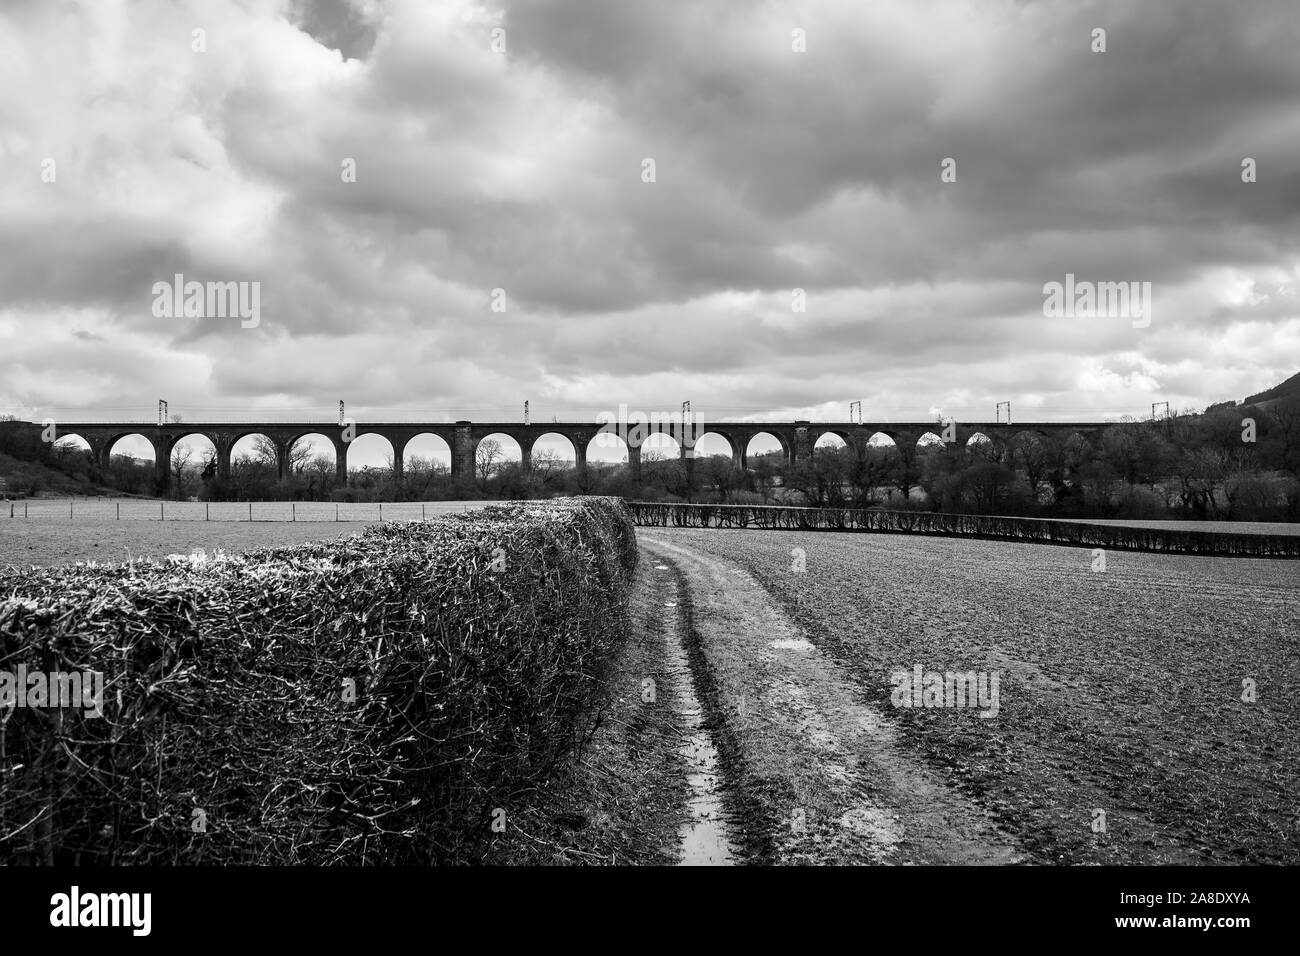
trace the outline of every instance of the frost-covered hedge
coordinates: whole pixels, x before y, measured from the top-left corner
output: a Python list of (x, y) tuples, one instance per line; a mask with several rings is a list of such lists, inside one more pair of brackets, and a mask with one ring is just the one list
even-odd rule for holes
[(0, 707), (0, 862), (349, 864), (467, 860), (489, 836), (493, 817), (567, 756), (586, 728), (603, 666), (628, 627), (627, 593), (636, 558), (635, 537), (626, 508), (615, 499), (586, 498), (503, 506), (421, 522), (376, 526), (357, 537), (228, 556), (35, 570), (0, 578), (0, 672), (100, 671), (104, 679), (102, 717), (74, 708)]

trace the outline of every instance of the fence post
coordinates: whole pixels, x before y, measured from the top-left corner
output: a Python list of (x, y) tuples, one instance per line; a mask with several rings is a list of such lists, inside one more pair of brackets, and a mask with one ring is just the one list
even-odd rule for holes
[(73, 508), (74, 502), (70, 499), (69, 505), (70, 507), (70, 520), (74, 519), (73, 518)]
[(291, 515), (292, 513), (291, 521), (296, 523), (296, 502), (291, 503)]
[(382, 510), (382, 501), (379, 504), (379, 520), (382, 524), (383, 519)]
[(252, 516), (252, 503), (250, 499), (249, 503), (249, 516), (248, 521), (251, 523), (253, 519)]
[(339, 507), (337, 502), (336, 505), (336, 524), (339, 520)]
[(120, 502), (116, 502), (116, 520), (120, 521)]
[(205, 502), (205, 521), (210, 521), (210, 504), (207, 502)]
[(160, 501), (160, 521), (165, 521), (165, 513), (164, 509), (165, 507), (165, 503)]
[(426, 507), (424, 503), (422, 503), (422, 520), (427, 520), (426, 515)]

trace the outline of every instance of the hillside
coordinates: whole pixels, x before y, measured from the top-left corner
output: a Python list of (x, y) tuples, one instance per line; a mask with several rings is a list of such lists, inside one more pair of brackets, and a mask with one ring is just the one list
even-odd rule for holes
[(1300, 398), (1300, 372), (1279, 384), (1267, 390), (1250, 396), (1243, 400), (1243, 405), (1266, 405), (1288, 398)]
[(96, 483), (83, 474), (71, 474), (37, 461), (23, 460), (0, 451), (0, 497), (34, 497), (43, 495), (66, 496), (86, 496), (121, 495), (121, 492)]

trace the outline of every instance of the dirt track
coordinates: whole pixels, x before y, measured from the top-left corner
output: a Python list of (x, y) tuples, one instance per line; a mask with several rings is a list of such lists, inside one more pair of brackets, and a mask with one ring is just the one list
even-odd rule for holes
[(816, 648), (750, 573), (723, 560), (643, 532), (640, 540), (650, 559), (676, 568), (689, 595), (697, 673), (705, 708), (728, 765), (732, 811), (745, 821), (750, 862), (797, 864), (842, 863), (894, 863), (1007, 864), (1022, 860), (1011, 838), (997, 829), (990, 819), (930, 769), (900, 747), (892, 727), (876, 707), (864, 700), (840, 665)]

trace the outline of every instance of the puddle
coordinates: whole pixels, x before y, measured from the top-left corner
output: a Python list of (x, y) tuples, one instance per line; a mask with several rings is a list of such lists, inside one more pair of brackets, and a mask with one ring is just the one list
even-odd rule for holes
[[(731, 834), (730, 820), (723, 807), (723, 790), (717, 752), (709, 733), (703, 726), (703, 711), (695, 693), (693, 678), (675, 613), (670, 616), (666, 630), (666, 669), (679, 707), (677, 715), (685, 732), (682, 739), (681, 752), (685, 761), (690, 795), (688, 802), (689, 817), (679, 829), (680, 855), (679, 865), (737, 865), (739, 860)], [(674, 608), (677, 602), (669, 602), (665, 607)]]
[(795, 638), (793, 639), (780, 639), (770, 642), (770, 646), (777, 649), (785, 649), (803, 651), (812, 651), (815, 647), (810, 642), (802, 638)]
[(690, 818), (681, 828), (680, 835), (682, 856), (678, 865), (735, 865), (738, 861), (730, 839), (729, 821), (723, 808), (718, 756), (707, 732), (700, 726), (701, 716), (698, 707), (692, 709), (688, 706), (680, 714), (686, 723), (687, 735), (683, 742), (682, 751), (687, 763), (687, 780), (691, 793), (688, 803)]

